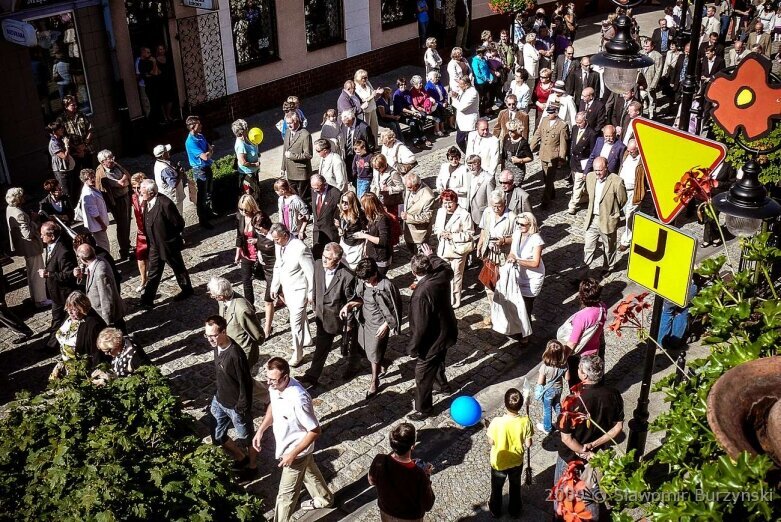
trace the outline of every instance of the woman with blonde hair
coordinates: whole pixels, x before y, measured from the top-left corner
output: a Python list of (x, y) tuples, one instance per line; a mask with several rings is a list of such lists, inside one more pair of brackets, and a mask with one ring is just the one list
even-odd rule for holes
[(424, 56), (424, 63), (426, 70), (426, 74), (427, 78), (431, 71), (439, 71), (443, 61), (437, 50), (437, 40), (433, 37), (428, 37), (425, 43), (426, 49)]
[(346, 264), (353, 271), (363, 256), (364, 246), (365, 240), (360, 240), (355, 238), (354, 234), (365, 230), (367, 225), (367, 220), (359, 204), (358, 198), (355, 192), (349, 191), (342, 194), (340, 198), (339, 209), (339, 223), (338, 227), (340, 238), (340, 245), (343, 250), (342, 262)]
[(523, 57), (523, 67), (526, 71), (528, 75), (527, 82), (530, 90), (533, 90), (535, 86), (539, 71), (540, 54), (535, 45), (536, 39), (536, 33), (528, 33), (525, 37), (525, 42), (522, 47), (521, 53)]
[(383, 129), (378, 136), (378, 141), (381, 146), (380, 152), (385, 158), (387, 163), (390, 168), (404, 174), (413, 168), (418, 163), (414, 154), (403, 142), (396, 139), (395, 133), (390, 129)]
[(545, 274), (545, 267), (541, 255), (545, 244), (539, 232), (539, 228), (535, 216), (529, 212), (522, 212), (516, 218), (515, 223), (517, 228), (513, 234), (510, 252), (507, 257), (507, 262), (516, 265), (519, 269), (518, 281), (527, 313), (531, 317), (533, 305), (536, 296), (540, 293)]
[(363, 69), (359, 69), (354, 73), (355, 93), (361, 100), (361, 108), (363, 111), (364, 120), (371, 129), (374, 136), (378, 135), (378, 123), (375, 99), (382, 94), (382, 89), (375, 89), (368, 80), (368, 75), (367, 71)]
[(304, 201), (294, 190), (287, 179), (281, 178), (274, 183), (274, 189), (278, 197), (278, 202), (279, 222), (285, 225), (292, 235), (302, 240), (306, 237), (305, 231), (309, 218), (309, 209)]
[(23, 188), (13, 187), (6, 192), (5, 199), (8, 206), (6, 210), (6, 217), (9, 233), (11, 246), (15, 254), (23, 256), (25, 260), (26, 276), (30, 295), (37, 308), (44, 308), (52, 303), (47, 298), (44, 278), (39, 276), (39, 270), (44, 270), (43, 254), (43, 246), (37, 226), (28, 213), (21, 208), (25, 200)]
[(243, 194), (238, 201), (236, 220), (236, 249), (234, 263), (240, 266), (241, 277), (243, 285), (243, 296), (250, 304), (254, 305), (254, 298), (253, 279), (264, 279), (262, 270), (263, 266), (259, 254), (257, 233), (253, 225), (253, 218), (260, 210), (254, 198), (248, 194)]
[(132, 189), (131, 202), (137, 227), (137, 232), (134, 252), (139, 271), (140, 284), (135, 290), (139, 293), (143, 291), (147, 283), (147, 270), (149, 254), (148, 244), (144, 226), (144, 221), (143, 212), (144, 208), (140, 196), (140, 191), (141, 183), (146, 179), (146, 175), (141, 172), (131, 175), (131, 185)]
[(110, 375), (97, 369), (93, 374), (91, 378), (104, 382), (112, 377), (125, 377), (134, 373), (140, 366), (150, 365), (151, 361), (148, 356), (141, 347), (133, 344), (130, 339), (124, 336), (121, 330), (109, 327), (102, 330), (98, 335), (96, 343), (98, 349), (111, 359), (111, 366), (112, 374)]
[(372, 192), (368, 192), (361, 197), (361, 205), (367, 220), (367, 230), (354, 233), (353, 238), (365, 241), (364, 255), (374, 260), (377, 264), (380, 275), (385, 276), (392, 262), (393, 245), (391, 239), (391, 225), (392, 219), (376, 194)]
[(67, 298), (64, 306), (68, 316), (62, 324), (54, 333), (54, 338), (59, 346), (62, 359), (55, 366), (50, 375), (49, 380), (57, 379), (67, 374), (64, 362), (78, 358), (88, 358), (88, 369), (92, 369), (107, 359), (97, 347), (97, 339), (99, 332), (107, 326), (104, 320), (94, 309), (89, 299), (83, 292), (73, 291)]
[(458, 82), (463, 76), (468, 78), (472, 76), (472, 72), (470, 67), (463, 55), (463, 51), (461, 47), (454, 47), (451, 51), (451, 59), (447, 67), (449, 82), (449, 86), (451, 94), (461, 94), (461, 88)]

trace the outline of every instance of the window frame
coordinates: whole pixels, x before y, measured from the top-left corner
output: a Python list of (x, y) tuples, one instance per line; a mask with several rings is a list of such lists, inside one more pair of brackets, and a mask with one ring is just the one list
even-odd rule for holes
[[(417, 23), (417, 0), (380, 0), (380, 16), (381, 30), (383, 31), (390, 30), (408, 25), (412, 23)], [(406, 18), (389, 22), (383, 21), (383, 5), (388, 1), (393, 1), (397, 4), (407, 5), (412, 4), (412, 12), (411, 19)]]
[(242, 63), (239, 59), (239, 52), (236, 35), (234, 29), (238, 19), (234, 18), (234, 13), (231, 2), (229, 2), (228, 10), (231, 23), (231, 37), (235, 63), (236, 71), (238, 72), (264, 66), (280, 61), (281, 59), (279, 51), (279, 31), (277, 21), (276, 0), (257, 0), (255, 1), (268, 4), (269, 12), (274, 14), (270, 17), (269, 24), (271, 31), (270, 40), (271, 40), (269, 48), (272, 49), (272, 54), (266, 57), (256, 58), (250, 61)]

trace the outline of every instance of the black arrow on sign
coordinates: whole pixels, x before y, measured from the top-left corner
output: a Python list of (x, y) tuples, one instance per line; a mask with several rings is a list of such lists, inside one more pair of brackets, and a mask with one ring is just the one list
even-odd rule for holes
[[(666, 246), (667, 230), (659, 228), (656, 248), (653, 251), (640, 245), (635, 242), (633, 249), (635, 253), (655, 263), (664, 258)], [(660, 268), (657, 264), (655, 272), (653, 289), (657, 289), (660, 275)]]

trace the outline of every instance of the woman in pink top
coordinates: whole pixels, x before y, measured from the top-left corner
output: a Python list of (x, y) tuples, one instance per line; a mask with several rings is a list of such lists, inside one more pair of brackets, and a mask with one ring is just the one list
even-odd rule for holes
[[(582, 356), (597, 354), (604, 360), (604, 326), (607, 316), (606, 306), (601, 299), (602, 288), (598, 281), (592, 278), (588, 278), (580, 282), (579, 291), (579, 298), (582, 308), (572, 318), (572, 331), (569, 339), (566, 344), (568, 349), (569, 383), (570, 388), (580, 382), (577, 371), (580, 360)], [(578, 354), (571, 353), (582, 341), (584, 334), (591, 336)], [(596, 325), (596, 329), (590, 328)]]

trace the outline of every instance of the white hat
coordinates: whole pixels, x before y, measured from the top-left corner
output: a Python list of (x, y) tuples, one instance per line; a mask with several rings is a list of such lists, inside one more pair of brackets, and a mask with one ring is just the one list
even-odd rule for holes
[(553, 90), (554, 91), (562, 93), (565, 92), (565, 82), (561, 80), (557, 80), (554, 85)]
[(161, 155), (165, 152), (170, 152), (171, 148), (171, 147), (170, 143), (166, 145), (158, 145), (154, 147), (153, 151), (153, 155), (156, 157), (163, 156)]

